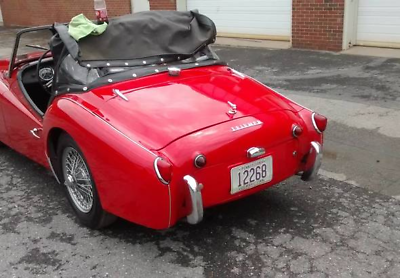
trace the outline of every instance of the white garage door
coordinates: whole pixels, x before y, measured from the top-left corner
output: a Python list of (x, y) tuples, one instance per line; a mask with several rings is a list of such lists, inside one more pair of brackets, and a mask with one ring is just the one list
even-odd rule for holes
[(359, 2), (357, 36), (357, 44), (362, 45), (392, 47), (400, 47), (400, 0), (359, 0)]
[(219, 36), (272, 39), (281, 40), (290, 40), (291, 32), (291, 22), (292, 0), (203, 0), (187, 0), (187, 10), (197, 9), (203, 14), (207, 15), (215, 22)]

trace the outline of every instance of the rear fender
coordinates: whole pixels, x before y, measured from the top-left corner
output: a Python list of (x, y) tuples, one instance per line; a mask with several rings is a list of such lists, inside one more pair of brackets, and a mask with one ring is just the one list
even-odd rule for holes
[(7, 70), (8, 70), (9, 64), (9, 60), (0, 60), (0, 71)]
[(135, 223), (155, 229), (161, 229), (168, 228), (170, 223), (170, 206), (169, 185), (161, 184), (155, 174), (153, 166), (154, 161), (157, 156), (149, 150), (127, 137), (104, 120), (97, 116), (88, 108), (79, 102), (68, 98), (61, 98), (54, 101), (46, 114), (44, 124), (44, 136), (49, 139), (46, 147), (56, 173), (60, 174), (60, 164), (51, 145), (52, 130), (56, 128), (64, 131), (70, 135), (80, 147), (87, 161), (96, 184), (102, 206), (106, 211)]

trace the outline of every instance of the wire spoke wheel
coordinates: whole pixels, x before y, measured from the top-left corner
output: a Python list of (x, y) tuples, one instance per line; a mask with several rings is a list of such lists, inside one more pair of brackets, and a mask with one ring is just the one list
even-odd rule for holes
[(94, 202), (94, 194), (93, 190), (94, 186), (87, 166), (83, 158), (77, 150), (71, 147), (68, 147), (64, 149), (62, 156), (62, 165), (64, 178), (67, 189), (70, 196), (76, 207), (83, 213), (88, 213), (92, 210)]

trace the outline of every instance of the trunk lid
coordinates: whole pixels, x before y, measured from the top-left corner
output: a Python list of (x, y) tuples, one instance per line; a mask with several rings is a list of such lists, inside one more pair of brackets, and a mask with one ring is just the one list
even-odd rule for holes
[[(180, 77), (171, 77), (167, 74), (160, 74), (118, 84), (113, 87), (103, 88), (93, 92), (108, 102), (95, 112), (103, 117), (122, 132), (146, 146), (154, 150), (159, 150), (176, 140), (197, 131), (222, 123), (261, 113), (284, 110), (294, 110), (291, 106), (267, 88), (250, 79), (239, 76), (229, 71), (224, 66), (211, 68), (195, 69), (182, 72)], [(120, 97), (110, 94), (113, 88), (119, 89), (129, 101), (124, 100)], [(228, 113), (232, 108), (227, 102), (237, 105), (236, 114), (232, 116)], [(104, 91), (108, 92), (106, 98)]]

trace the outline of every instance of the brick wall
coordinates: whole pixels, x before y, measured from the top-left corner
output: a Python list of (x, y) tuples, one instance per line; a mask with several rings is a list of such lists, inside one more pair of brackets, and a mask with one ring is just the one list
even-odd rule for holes
[[(344, 12), (344, 4), (345, 0), (293, 0), (292, 25), (292, 41), (293, 47), (298, 48), (336, 51), (340, 51), (342, 47)], [(84, 13), (88, 17), (94, 19), (93, 0), (0, 0), (0, 4), (2, 9), (4, 24), (7, 26), (32, 26), (50, 24), (56, 21), (61, 22), (67, 22), (74, 16), (80, 13)], [(131, 13), (131, 0), (106, 0), (110, 17)], [(176, 10), (176, 0), (150, 0), (150, 10)]]
[(176, 0), (149, 0), (150, 2), (150, 9), (153, 10), (176, 10)]
[(292, 27), (292, 41), (293, 47), (298, 48), (335, 51), (340, 51), (342, 47), (344, 16), (344, 0), (293, 0)]
[[(75, 15), (82, 13), (89, 18), (94, 19), (95, 15), (94, 10), (93, 0), (0, 0), (0, 3), (3, 15), (3, 21), (6, 26), (34, 26), (50, 24), (54, 22), (68, 22)], [(110, 16), (117, 16), (131, 13), (131, 0), (107, 0), (108, 11)]]

